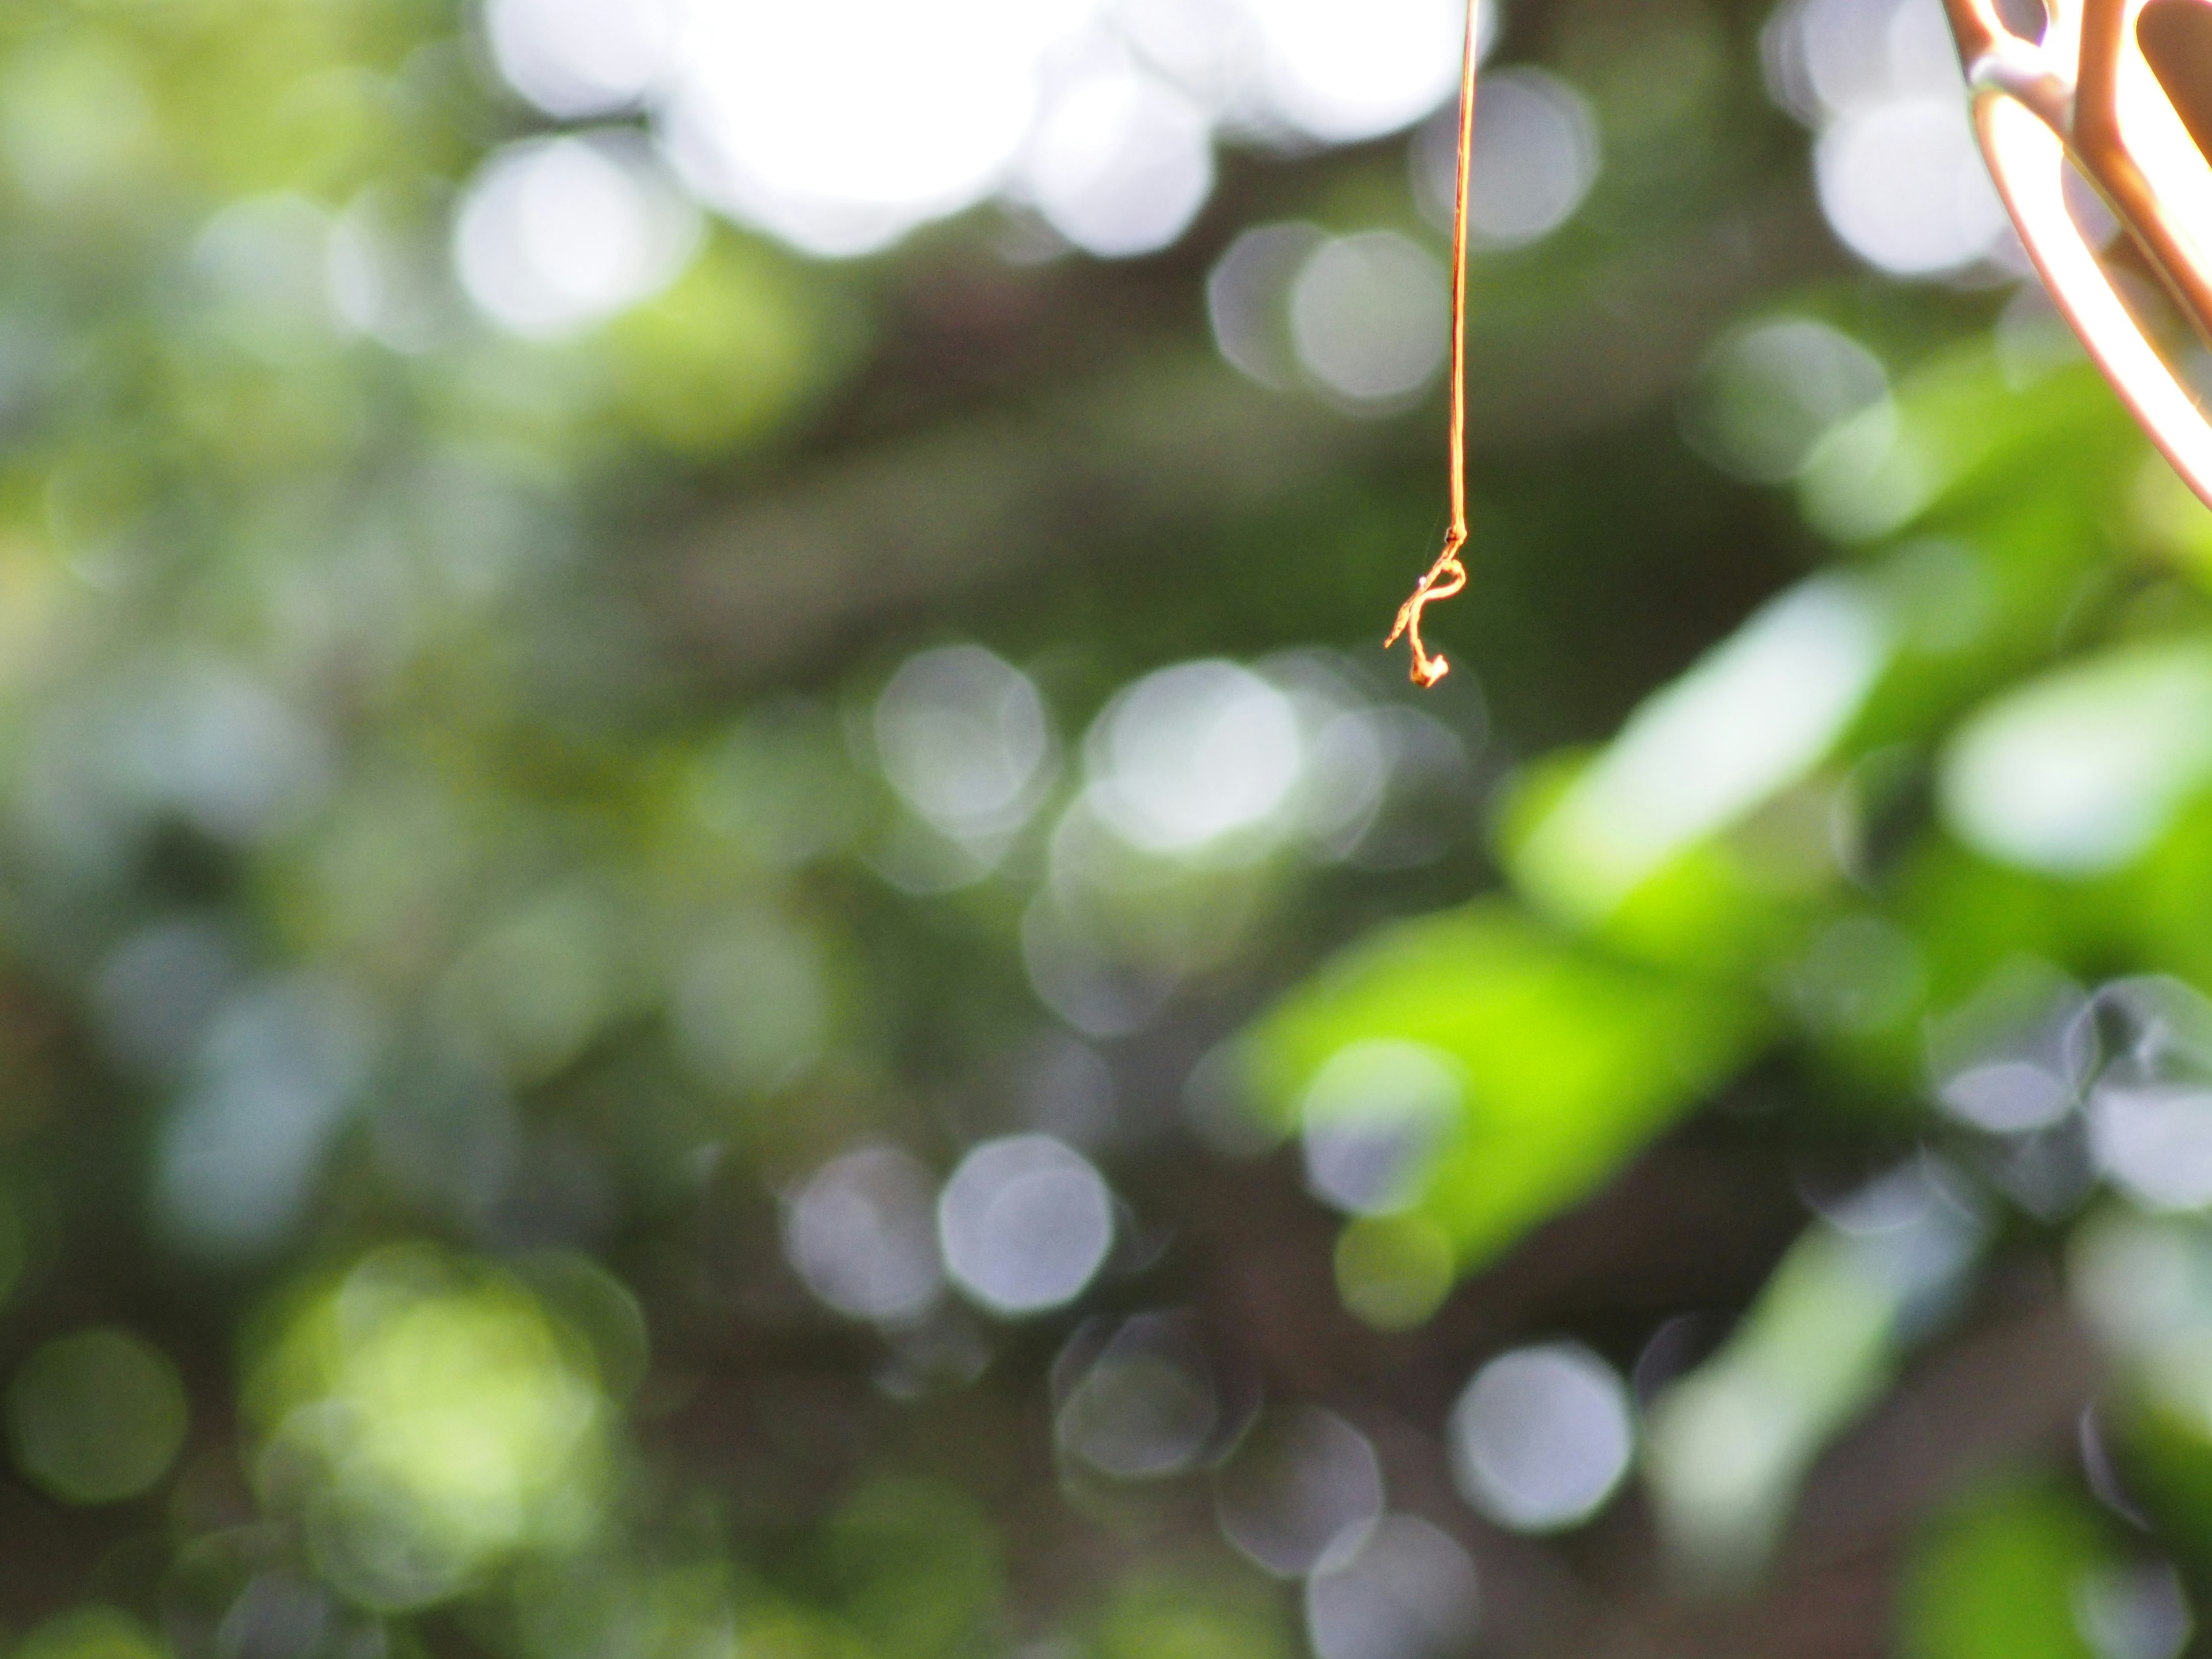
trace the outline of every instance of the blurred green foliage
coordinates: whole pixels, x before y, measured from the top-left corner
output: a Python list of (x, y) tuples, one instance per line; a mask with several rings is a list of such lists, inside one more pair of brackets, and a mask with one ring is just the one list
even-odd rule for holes
[[(816, 262), (718, 219), (665, 289), (559, 338), (502, 331), (455, 275), (455, 204), (546, 122), (499, 82), (476, 9), (437, 0), (16, 0), (0, 26), (0, 1640), (21, 1659), (869, 1659), (1443, 1658), (1447, 1654), (1793, 1653), (1807, 1621), (1863, 1625), (1820, 1652), (2176, 1659), (2212, 1567), (2212, 528), (2014, 273), (1907, 283), (1850, 264), (1820, 224), (1802, 139), (1761, 91), (1759, 6), (1578, 0), (1509, 7), (1504, 59), (1548, 66), (1589, 95), (1605, 161), (1589, 203), (1551, 239), (1478, 258), (1473, 591), (1434, 623), (1461, 670), (1434, 697), (1406, 693), (1374, 646), (1440, 514), (1437, 398), (1377, 409), (1240, 380), (1206, 335), (1207, 272), (1254, 224), (1391, 231), (1431, 247), (1398, 139), (1293, 152), (1229, 145), (1214, 204), (1178, 246), (1124, 264), (1054, 250), (1019, 204), (984, 207), (866, 261)], [(1466, 1386), (1498, 1354), (1565, 1336), (1620, 1395), (1551, 1388), (1489, 1439)], [(1806, 418), (1742, 343), (1779, 322), (1870, 381), (1861, 401)], [(1326, 1407), (1303, 1465), (1221, 1479), (1283, 1404)], [(973, 1149), (1062, 1150), (962, 1209)]]
[(1944, 1520), (1932, 1538), (1907, 1595), (1905, 1624), (1907, 1651), (1927, 1654), (2090, 1656), (2098, 1650), (2077, 1626), (2075, 1599), (2085, 1574), (2098, 1559), (2102, 1541), (2095, 1517), (2062, 1494), (2027, 1488), (1984, 1494)]

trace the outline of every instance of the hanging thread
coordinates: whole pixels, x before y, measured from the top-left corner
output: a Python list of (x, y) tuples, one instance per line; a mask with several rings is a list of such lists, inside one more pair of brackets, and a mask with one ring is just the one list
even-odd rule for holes
[(1452, 597), (1466, 586), (1467, 573), (1459, 556), (1468, 538), (1465, 481), (1465, 332), (1468, 233), (1474, 121), (1479, 48), (1478, 28), (1480, 0), (1468, 0), (1460, 103), (1451, 294), (1449, 453), (1450, 520), (1440, 555), (1399, 611), (1384, 647), (1393, 647), (1404, 635), (1412, 647), (1411, 678), (1424, 687), (1433, 687), (1450, 672), (1449, 660), (1425, 649), (1420, 629), (1426, 605)]

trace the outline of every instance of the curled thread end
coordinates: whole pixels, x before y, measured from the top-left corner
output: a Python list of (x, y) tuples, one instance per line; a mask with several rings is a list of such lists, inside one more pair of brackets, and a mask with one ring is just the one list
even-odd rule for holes
[(1431, 603), (1451, 598), (1465, 586), (1468, 574), (1457, 555), (1464, 541), (1464, 533), (1455, 531), (1449, 537), (1441, 555), (1398, 612), (1394, 626), (1384, 644), (1387, 650), (1402, 636), (1407, 638), (1412, 647), (1411, 679), (1425, 688), (1432, 688), (1449, 672), (1449, 662), (1441, 654), (1431, 655), (1426, 649), (1420, 632), (1423, 610)]

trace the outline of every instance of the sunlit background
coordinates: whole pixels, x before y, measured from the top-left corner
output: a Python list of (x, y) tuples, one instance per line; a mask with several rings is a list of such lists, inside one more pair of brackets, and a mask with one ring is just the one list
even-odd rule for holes
[(1378, 641), (1440, 535), (1461, 0), (15, 0), (0, 22), (0, 1650), (25, 1659), (2181, 1659), (2212, 1583), (2212, 523), (2124, 419), (2044, 300), (1977, 155), (1939, 0), (1507, 0), (1485, 11), (1470, 211), (1471, 586), (1430, 623), (1455, 672), (1424, 695)]

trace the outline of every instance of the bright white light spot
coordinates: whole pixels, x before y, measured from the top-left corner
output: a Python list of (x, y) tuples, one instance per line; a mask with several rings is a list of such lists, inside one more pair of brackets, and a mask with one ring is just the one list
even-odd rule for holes
[(1307, 784), (1303, 794), (1306, 832), (1323, 856), (1339, 860), (1350, 856), (1373, 826), (1401, 757), (1397, 739), (1401, 734), (1387, 711), (1357, 710), (1337, 714), (1315, 732), (1308, 745)]
[(1996, 1060), (1972, 1067), (1951, 1079), (1941, 1091), (1940, 1099), (1954, 1115), (1994, 1133), (2019, 1133), (2050, 1127), (2063, 1118), (2074, 1104), (2074, 1096), (2064, 1079), (2036, 1065), (2022, 1060)]
[(1112, 1197), (1095, 1167), (1063, 1143), (1046, 1135), (1023, 1135), (983, 1143), (968, 1154), (945, 1188), (938, 1204), (938, 1231), (945, 1265), (956, 1283), (986, 1309), (1007, 1316), (1034, 1313), (1063, 1305), (1082, 1292), (1103, 1262), (1113, 1237)]
[(1523, 1348), (1492, 1361), (1478, 1374), (1455, 1408), (1449, 1428), (1454, 1475), (1467, 1500), (1498, 1523), (1522, 1532), (1549, 1532), (1573, 1526), (1590, 1516), (1607, 1501), (1628, 1469), (1635, 1444), (1627, 1390), (1619, 1376), (1597, 1356), (1574, 1344)]
[(874, 726), (878, 750), (886, 777), (915, 811), (943, 833), (964, 842), (1002, 836), (1018, 828), (1033, 811), (1052, 745), (1044, 705), (1032, 681), (1012, 666), (980, 646), (957, 646), (927, 651), (908, 659), (888, 683), (875, 708)]
[[(942, 0), (926, 7), (861, 0), (488, 0), (487, 35), (503, 74), (526, 98), (564, 120), (644, 106), (680, 175), (702, 201), (817, 255), (864, 254), (1000, 191), (1030, 198), (1077, 245), (1114, 257), (1163, 246), (1187, 226), (1212, 189), (1211, 131), (1224, 122), (1246, 133), (1355, 143), (1412, 125), (1455, 93), (1464, 12), (1458, 0)], [(1125, 73), (1069, 78), (1069, 64), (1120, 56)]]
[(1316, 1574), (1307, 1582), (1305, 1611), (1309, 1638), (1317, 1659), (1452, 1659), (1466, 1651), (1475, 1633), (1480, 1613), (1479, 1586), (1473, 1564), (1460, 1545), (1430, 1523), (1407, 1515), (1392, 1515), (1369, 1527), (1356, 1553)]
[(1940, 0), (1796, 0), (1777, 10), (1761, 40), (1770, 88), (1778, 102), (1809, 125), (1820, 126), (1846, 112), (1917, 95), (1964, 100), (1967, 91)]
[(523, 142), (495, 153), (471, 183), (461, 204), (455, 228), (458, 274), (471, 297), (499, 324), (520, 334), (554, 337), (603, 320), (658, 293), (681, 273), (697, 244), (699, 227), (696, 213), (660, 173), (648, 149), (633, 137), (610, 133)]
[(1298, 1578), (1347, 1559), (1356, 1552), (1383, 1511), (1384, 1491), (1379, 1461), (1369, 1440), (1339, 1416), (1316, 1407), (1292, 1407), (1267, 1413), (1249, 1431), (1232, 1458), (1216, 1473), (1214, 1482), (1217, 1517), (1229, 1542), (1264, 1570), (1281, 1578)]
[(1311, 224), (1291, 222), (1261, 227), (1243, 232), (1231, 243), (1210, 273), (1206, 289), (1208, 313), (1218, 349), (1227, 362), (1262, 385), (1282, 391), (1297, 383), (1298, 368), (1289, 331), (1289, 295), (1293, 282), (1314, 252), (1328, 240), (1326, 234)]
[(878, 1146), (859, 1148), (824, 1164), (793, 1194), (784, 1218), (786, 1255), (809, 1288), (829, 1306), (854, 1318), (896, 1323), (915, 1319), (935, 1301), (943, 1285), (933, 1212), (933, 1182), (927, 1170), (897, 1148)]
[(1114, 33), (1125, 40), (1140, 57), (1215, 110), (1236, 110), (1243, 100), (1242, 92), (1254, 68), (1255, 23), (1241, 0), (1109, 0), (1108, 9)]
[(489, 0), (485, 18), (489, 40), (501, 72), (519, 92), (551, 116), (565, 119), (599, 116), (634, 106), (655, 86), (678, 40), (680, 0)]
[(2075, 1625), (2102, 1659), (2180, 1659), (2194, 1632), (2194, 1617), (2179, 1575), (2168, 1563), (2148, 1563), (2104, 1565), (2091, 1571), (2074, 1588)]
[[(1587, 100), (1569, 84), (1537, 69), (1513, 68), (1492, 74), (1484, 81), (1477, 103), (1468, 208), (1470, 241), (1502, 249), (1530, 244), (1560, 228), (1581, 206), (1598, 178), (1601, 158), (1596, 124)], [(1433, 221), (1447, 229), (1455, 211), (1458, 124), (1456, 106), (1449, 106), (1420, 131), (1412, 150), (1416, 184), (1425, 209)]]
[(1299, 356), (1310, 374), (1327, 388), (1357, 404), (1394, 406), (1427, 386), (1442, 369), (1449, 343), (1449, 291), (1443, 267), (1428, 251), (1394, 232), (1380, 231), (1328, 241), (1309, 258), (1291, 289), (1291, 330)]
[(2009, 222), (1975, 143), (1966, 103), (1954, 97), (1917, 97), (1851, 111), (1823, 134), (1815, 151), (1815, 173), (1822, 208), (1838, 236), (1857, 255), (1886, 271), (1902, 276), (1923, 276), (1956, 270), (1989, 254), (2008, 231)]
[(1210, 125), (1204, 112), (1180, 93), (1148, 73), (1123, 63), (1094, 74), (1060, 91), (1045, 113), (1022, 164), (1023, 181), (1048, 223), (1076, 246), (1101, 257), (1129, 257), (1165, 247), (1182, 234), (1211, 195), (1214, 176)]
[(1756, 323), (1729, 333), (1712, 349), (1701, 366), (1683, 410), (1684, 434), (1700, 453), (1732, 475), (1756, 483), (1781, 483), (1803, 471), (1824, 438), (1841, 422), (1887, 398), (1888, 380), (1882, 363), (1851, 337), (1825, 324), (1806, 318), (1783, 318)]
[(1157, 1479), (1181, 1473), (1199, 1458), (1215, 1431), (1220, 1413), (1210, 1366), (1187, 1316), (1149, 1315), (1130, 1320), (1117, 1331), (1068, 1390), (1057, 1414), (1056, 1432), (1062, 1448), (1102, 1474), (1121, 1480)]
[(1728, 641), (1637, 711), (1612, 744), (1534, 832), (1520, 854), (1522, 878), (1548, 901), (1576, 915), (1601, 916), (1681, 848), (1726, 827), (1816, 766), (1854, 717), (1889, 659), (1888, 622), (1863, 589), (1844, 577), (1813, 578), (1761, 608)]
[(975, 204), (1000, 184), (1030, 131), (1037, 111), (1040, 54), (1091, 9), (1082, 0), (945, 0), (924, 7), (883, 0), (733, 0), (696, 7), (662, 106), (664, 136), (685, 180), (710, 204), (816, 252), (851, 255), (883, 246), (917, 225)]
[(2212, 1203), (2212, 1086), (2171, 1084), (2135, 1087), (2100, 1086), (2093, 1100), (2090, 1121), (2092, 1147), (2106, 1176), (2144, 1207), (2154, 1211), (2193, 1211)]
[(1929, 1025), (1929, 1062), (1939, 1103), (1954, 1118), (1992, 1134), (2023, 1134), (2051, 1127), (2069, 1115), (2078, 1102), (2094, 1058), (2085, 1041), (2087, 999), (2072, 981), (2045, 963), (2024, 958), (2004, 968), (1964, 1006)]
[(2107, 1178), (2143, 1207), (2155, 1211), (2193, 1211), (2212, 1203), (2212, 1004), (2191, 987), (2169, 977), (2146, 977), (2115, 981), (2100, 989), (2094, 1000), (2100, 1016), (2098, 1024), (2113, 1050), (2090, 1091), (2090, 1142), (2099, 1165)]
[(1402, 1212), (1418, 1199), (1429, 1163), (1460, 1116), (1463, 1103), (1462, 1079), (1447, 1057), (1423, 1044), (1377, 1039), (1352, 1044), (1333, 1056), (1315, 1077), (1304, 1101), (1302, 1140), (1308, 1184), (1316, 1195), (1341, 1210), (1361, 1216)]
[(2189, 644), (2131, 647), (2051, 675), (1985, 708), (1970, 720), (1950, 744), (1940, 773), (1939, 799), (1950, 826), (1972, 847), (2002, 862), (2056, 874), (2090, 875), (2123, 866), (2146, 851), (2166, 829), (2183, 801), (2212, 775), (2212, 651)]
[(1286, 801), (1298, 781), (1304, 759), (1295, 714), (1287, 697), (1261, 678), (1226, 660), (1207, 659), (1160, 671), (1121, 693), (1100, 716), (1085, 742), (1090, 802), (1103, 821), (1131, 845), (1155, 853), (1188, 853), (1267, 822)]
[(1296, 793), (1295, 811), (1302, 837), (1315, 855), (1329, 860), (1346, 859), (1372, 829), (1401, 762), (1407, 759), (1393, 709), (1373, 707), (1364, 684), (1340, 657), (1320, 651), (1296, 651), (1273, 657), (1259, 665), (1264, 675), (1289, 697), (1298, 721), (1304, 757), (1303, 775)]
[(1972, 136), (1967, 94), (1940, 0), (1799, 0), (1780, 10), (1763, 37), (1769, 85), (1779, 102), (1822, 132), (1814, 158), (1820, 201), (1832, 228), (1850, 249), (1881, 269), (1905, 276), (1926, 276), (1956, 270), (1998, 253), (2009, 239), (2008, 222)]
[(1267, 100), (1273, 112), (1312, 137), (1335, 142), (1369, 138), (1407, 126), (1456, 91), (1466, 12), (1458, 0), (1364, 0), (1354, 6), (1334, 0), (1242, 0), (1262, 33)]

